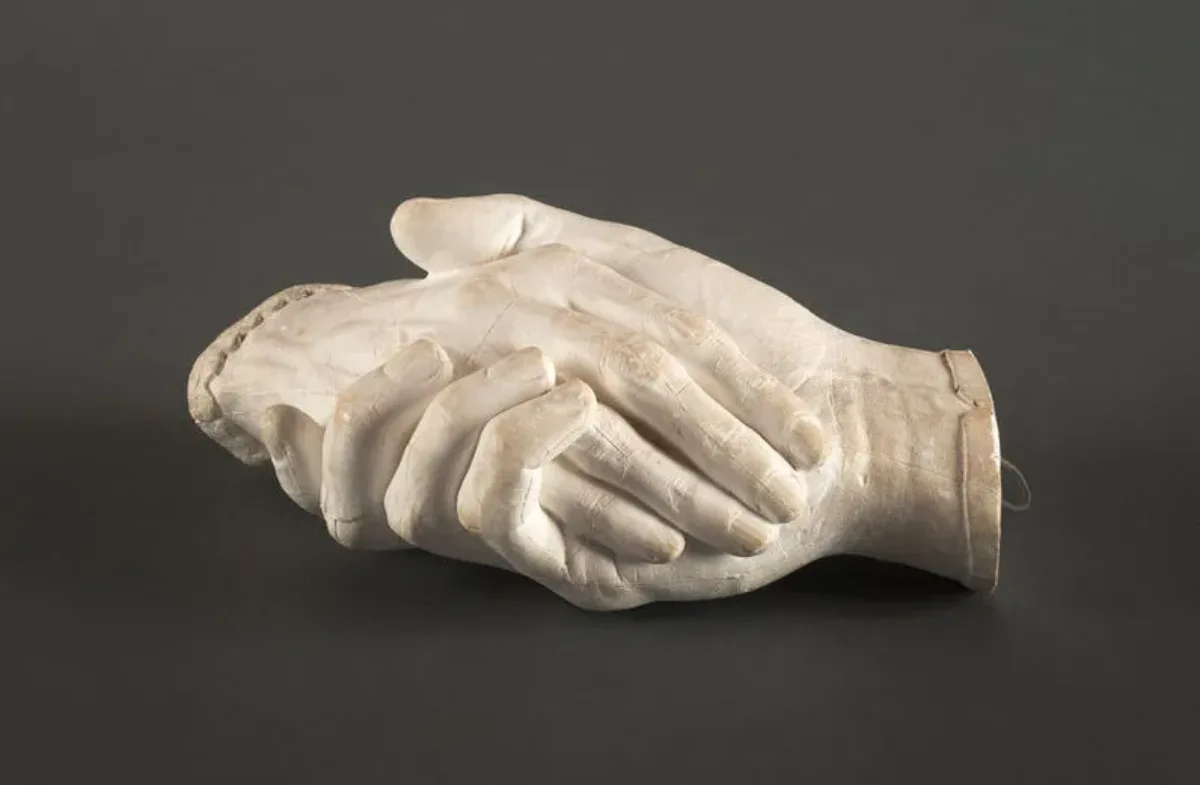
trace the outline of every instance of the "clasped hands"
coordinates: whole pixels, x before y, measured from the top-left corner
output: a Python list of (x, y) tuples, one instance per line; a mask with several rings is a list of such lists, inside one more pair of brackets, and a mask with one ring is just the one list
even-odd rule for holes
[[(248, 462), (270, 459), (282, 488), (299, 506), (324, 518), (332, 538), (352, 549), (410, 548), (520, 572), (581, 607), (612, 610), (659, 600), (703, 599), (750, 591), (826, 553), (863, 551), (870, 520), (868, 449), (836, 421), (858, 413), (853, 399), (834, 404), (855, 349), (869, 352), (872, 344), (835, 329), (787, 297), (727, 266), (636, 228), (596, 221), (513, 195), (410, 200), (396, 211), (391, 230), (398, 248), (430, 275), (361, 288), (320, 284), (285, 291), (230, 330), (198, 361), (189, 387), (194, 418), (212, 435)], [(880, 353), (876, 370), (904, 377), (908, 366)]]

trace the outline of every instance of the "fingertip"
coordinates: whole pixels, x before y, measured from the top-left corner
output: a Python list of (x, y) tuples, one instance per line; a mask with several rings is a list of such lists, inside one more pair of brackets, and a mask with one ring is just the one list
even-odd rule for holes
[(427, 338), (421, 338), (404, 347), (383, 366), (382, 373), (390, 379), (410, 383), (420, 383), (434, 380), (441, 376), (449, 375), (452, 370), (453, 364), (445, 350), (436, 342)]
[(416, 339), (409, 344), (409, 348), (441, 357), (447, 356), (439, 343), (431, 338), (427, 337), (421, 337)]
[(686, 541), (682, 534), (674, 529), (664, 533), (662, 538), (656, 543), (656, 547), (652, 553), (652, 562), (658, 564), (667, 564), (673, 562), (681, 556), (686, 547)]
[(577, 379), (572, 379), (557, 387), (554, 392), (566, 400), (571, 400), (577, 403), (582, 411), (591, 417), (598, 407), (598, 402), (594, 392), (591, 387), (581, 380)]
[(280, 403), (269, 407), (264, 413), (260, 421), (260, 439), (274, 462), (286, 458), (290, 447), (304, 440), (307, 428), (319, 430), (319, 426), (301, 410), (287, 404)]
[(761, 553), (777, 539), (779, 529), (775, 526), (764, 525), (740, 519), (730, 530), (731, 539), (734, 546), (733, 555), (744, 557), (749, 557)]
[(552, 360), (538, 347), (526, 347), (504, 357), (483, 370), (484, 378), (510, 384), (518, 383), (524, 389), (531, 382), (538, 390), (539, 395), (553, 390), (557, 377), (556, 368)]
[(394, 211), (389, 224), (389, 230), (394, 242), (402, 253), (408, 254), (406, 248), (409, 244), (411, 229), (415, 222), (420, 220), (420, 215), (436, 200), (426, 197), (415, 197), (404, 201)]
[(521, 239), (525, 222), (525, 210), (519, 198), (504, 194), (447, 198), (423, 197), (410, 198), (399, 205), (391, 217), (389, 228), (395, 246), (408, 258), (426, 271), (433, 272), (491, 261), (512, 252)]
[(517, 351), (514, 356), (520, 358), (521, 363), (528, 363), (531, 367), (535, 364), (539, 365), (538, 375), (547, 382), (548, 388), (553, 387), (557, 379), (557, 371), (553, 359), (538, 346), (530, 346)]
[[(558, 386), (538, 399), (529, 403), (528, 416), (533, 419), (529, 422), (512, 421), (518, 427), (536, 429), (535, 444), (531, 466), (541, 466), (561, 453), (565, 447), (590, 427), (597, 409), (595, 396), (590, 387), (578, 380), (572, 380)], [(518, 410), (510, 410), (510, 415)]]
[(808, 419), (801, 419), (792, 426), (787, 441), (789, 457), (794, 467), (802, 470), (813, 469), (823, 464), (829, 457), (830, 447), (819, 425)]
[(800, 477), (793, 472), (787, 471), (768, 476), (761, 481), (763, 491), (760, 511), (776, 523), (786, 523), (800, 518), (806, 509), (807, 501), (807, 489)]

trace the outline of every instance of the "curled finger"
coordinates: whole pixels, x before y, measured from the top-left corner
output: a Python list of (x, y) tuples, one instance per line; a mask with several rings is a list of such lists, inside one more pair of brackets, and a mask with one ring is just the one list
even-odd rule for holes
[(545, 466), (540, 500), (544, 509), (571, 531), (608, 549), (618, 558), (663, 564), (672, 561), (681, 554), (687, 543), (681, 533), (657, 516), (615, 490), (583, 474), (561, 461), (554, 461)]
[(644, 601), (632, 588), (621, 587), (607, 577), (600, 582), (590, 582), (587, 575), (578, 575), (574, 547), (540, 504), (544, 467), (589, 428), (596, 406), (596, 398), (586, 384), (574, 379), (493, 419), (482, 431), (473, 460), (458, 494), (458, 517), (464, 527), (480, 536), (511, 567), (579, 606), (598, 609), (612, 609), (640, 604)]
[(691, 469), (664, 454), (644, 438), (621, 416), (606, 406), (600, 405), (593, 420), (593, 426), (569, 447), (564, 457), (587, 474), (629, 493), (664, 519), (696, 539), (722, 552), (739, 556), (750, 556), (762, 551), (777, 538), (778, 528), (753, 512)]
[(408, 346), (383, 365), (355, 381), (340, 397), (324, 433), (322, 449), (320, 507), (332, 536), (347, 547), (372, 549), (398, 547), (401, 543), (386, 525), (384, 497), (388, 482), (400, 460), (424, 401), (450, 381), (453, 369), (447, 354), (433, 341), (422, 340)]

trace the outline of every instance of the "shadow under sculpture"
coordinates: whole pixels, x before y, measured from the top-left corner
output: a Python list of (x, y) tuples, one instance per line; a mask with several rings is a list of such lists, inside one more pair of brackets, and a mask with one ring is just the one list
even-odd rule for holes
[(787, 296), (731, 267), (638, 228), (583, 217), (519, 196), (504, 194), (450, 199), (413, 199), (399, 206), (390, 225), (397, 247), (428, 275), (366, 287), (318, 284), (286, 288), (223, 332), (197, 360), (188, 383), (190, 413), (203, 431), (246, 464), (272, 464), (284, 491), (302, 507), (323, 517), (332, 536), (348, 548), (416, 549), (520, 572), (581, 607), (614, 611), (657, 601), (710, 599), (752, 591), (826, 555), (853, 554), (909, 565), (991, 592), (997, 581), (1001, 509), (1000, 448), (992, 395), (971, 351), (926, 351), (883, 344), (841, 331)]

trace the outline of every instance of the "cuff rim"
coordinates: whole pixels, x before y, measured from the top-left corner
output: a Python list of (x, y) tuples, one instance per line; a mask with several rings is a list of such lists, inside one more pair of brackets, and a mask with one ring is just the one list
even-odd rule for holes
[(223, 369), (227, 360), (241, 345), (247, 336), (270, 316), (282, 310), (288, 305), (323, 292), (345, 290), (353, 287), (341, 284), (316, 283), (291, 286), (266, 299), (241, 318), (221, 332), (215, 340), (201, 353), (191, 368), (188, 379), (188, 405), (191, 418), (203, 432), (244, 463), (254, 466), (269, 461), (269, 456), (264, 446), (255, 438), (235, 423), (225, 417), (211, 390), (211, 385)]
[(973, 352), (966, 350), (952, 350), (943, 352), (957, 396), (972, 407), (962, 416), (960, 443), (961, 502), (967, 561), (963, 583), (972, 590), (991, 594), (998, 582), (1001, 533), (1002, 497), (1000, 440), (992, 395), (982, 368)]

